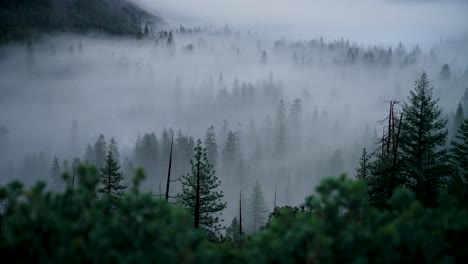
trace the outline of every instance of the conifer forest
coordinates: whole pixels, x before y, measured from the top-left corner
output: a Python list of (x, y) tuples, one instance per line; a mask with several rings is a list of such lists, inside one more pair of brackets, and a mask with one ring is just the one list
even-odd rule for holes
[(255, 0), (1, 0), (0, 5), (0, 254), (6, 262), (19, 263), (464, 263), (468, 257), (468, 37), (468, 2), (461, 0)]

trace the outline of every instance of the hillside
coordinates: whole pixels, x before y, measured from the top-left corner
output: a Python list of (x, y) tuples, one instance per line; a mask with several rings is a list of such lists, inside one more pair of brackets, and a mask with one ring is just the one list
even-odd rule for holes
[(2, 0), (0, 3), (0, 42), (7, 42), (12, 40), (23, 39), (37, 32), (80, 32), (95, 31), (118, 35), (139, 35), (143, 29), (147, 24), (150, 28), (158, 28), (167, 24), (164, 20), (147, 12), (128, 0)]

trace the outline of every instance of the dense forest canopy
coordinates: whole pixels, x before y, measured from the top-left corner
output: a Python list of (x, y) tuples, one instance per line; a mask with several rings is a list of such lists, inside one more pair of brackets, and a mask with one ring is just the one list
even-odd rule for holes
[[(223, 23), (173, 23), (181, 18), (168, 11), (168, 2), (160, 1), (167, 17), (153, 15), (156, 4), (145, 1), (109, 0), (23, 0), (0, 2), (0, 187), (0, 253), (21, 262), (256, 262), (268, 263), (315, 262), (460, 262), (466, 255), (468, 170), (468, 35), (459, 31), (456, 37), (432, 43), (421, 40), (421, 45), (403, 41), (365, 42), (345, 33), (336, 39), (321, 36), (296, 38), (271, 34), (266, 28)], [(176, 0), (172, 7), (184, 14), (194, 4), (189, 1), (182, 7)]]

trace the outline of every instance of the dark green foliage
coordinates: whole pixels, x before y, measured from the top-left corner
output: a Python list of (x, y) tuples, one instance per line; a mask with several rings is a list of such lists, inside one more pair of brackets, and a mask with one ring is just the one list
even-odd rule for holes
[(235, 216), (231, 222), (230, 227), (229, 225), (226, 229), (226, 238), (231, 241), (234, 242), (238, 242), (240, 239), (240, 234), (239, 230), (240, 228), (240, 224), (237, 218)]
[(99, 192), (107, 195), (115, 199), (119, 198), (123, 193), (127, 186), (123, 185), (122, 182), (124, 178), (120, 170), (120, 166), (117, 160), (115, 160), (111, 151), (109, 151), (106, 157), (105, 164), (100, 171), (99, 176), (101, 180), (102, 186), (99, 190)]
[[(141, 169), (137, 173), (132, 190), (116, 201), (107, 196), (100, 199), (95, 195), (99, 179), (95, 168), (79, 167), (78, 171), (79, 181), (75, 189), (68, 188), (62, 193), (47, 193), (42, 182), (27, 191), (20, 182), (13, 182), (5, 187), (0, 187), (0, 201), (3, 205), (0, 217), (0, 254), (6, 259), (12, 259), (17, 263), (137, 263), (143, 262), (182, 263), (361, 263), (463, 263), (467, 256), (468, 210), (458, 207), (451, 197), (443, 193), (439, 198), (440, 207), (430, 208), (422, 206), (410, 190), (397, 188), (388, 203), (388, 210), (378, 210), (368, 206), (365, 182), (348, 180), (345, 176), (324, 179), (316, 189), (316, 194), (308, 197), (300, 208), (287, 206), (275, 209), (266, 227), (253, 236), (239, 243), (226, 242), (219, 244), (208, 243), (202, 234), (193, 228), (189, 215), (148, 194), (138, 192), (138, 185), (144, 177)], [(227, 233), (235, 237), (234, 230), (238, 225), (234, 220)]]
[(337, 179), (325, 179), (317, 188), (317, 195), (307, 197), (303, 211), (286, 208), (270, 221), (265, 229), (259, 232), (245, 248), (247, 256), (254, 257), (256, 263), (409, 263), (426, 263), (455, 262), (464, 260), (468, 246), (464, 238), (468, 232), (467, 211), (457, 209), (449, 199), (441, 199), (445, 206), (437, 208), (424, 208), (411, 191), (404, 189), (397, 189), (389, 202), (389, 211), (380, 211), (368, 206), (365, 183), (358, 181), (352, 181), (343, 176)]
[[(378, 208), (387, 208), (387, 201), (391, 196), (393, 192), (390, 190), (391, 172), (393, 164), (391, 157), (379, 154), (378, 154), (375, 160), (369, 164), (369, 173), (365, 179), (361, 179), (367, 183), (367, 188), (368, 196), (370, 204)], [(394, 183), (395, 188), (404, 184), (404, 180), (397, 178), (398, 181)]]
[[(191, 162), (192, 168), (191, 172), (182, 177), (182, 193), (178, 194), (178, 199), (181, 204), (188, 209), (188, 210), (193, 217), (194, 221), (198, 219), (200, 228), (204, 229), (210, 239), (214, 239), (218, 236), (221, 229), (219, 216), (220, 216), (222, 210), (226, 207), (226, 203), (222, 202), (223, 192), (215, 190), (220, 186), (221, 183), (216, 176), (212, 166), (207, 157), (206, 149), (202, 148), (201, 140), (197, 140), (197, 145), (194, 149), (194, 156)], [(197, 196), (197, 189), (199, 190), (199, 194)]]
[[(43, 183), (38, 183), (31, 189), (26, 189), (18, 182), (13, 182), (5, 187), (0, 188), (0, 201), (4, 201), (6, 206), (0, 217), (0, 253), (4, 259), (9, 259), (17, 263), (169, 263), (202, 262), (211, 263), (212, 258), (208, 252), (202, 251), (203, 235), (191, 228), (189, 216), (148, 194), (138, 193), (136, 184), (133, 192), (116, 201), (107, 197), (97, 200), (96, 191), (99, 180), (96, 169), (81, 167), (78, 169), (79, 181), (74, 189), (69, 188), (62, 193), (54, 193), (46, 192)], [(136, 179), (142, 179), (141, 170)]]
[(420, 78), (416, 81), (414, 90), (409, 93), (408, 102), (403, 103), (403, 109), (404, 121), (401, 129), (401, 146), (402, 172), (408, 187), (415, 192), (417, 199), (421, 200), (423, 204), (433, 206), (436, 202), (437, 195), (446, 182), (448, 173), (446, 159), (446, 151), (444, 147), (447, 135), (446, 127), (447, 121), (441, 117), (441, 111), (438, 105), (438, 100), (432, 98), (432, 90), (427, 75), (424, 71)]
[(456, 140), (452, 141), (452, 146), (450, 150), (450, 154), (451, 162), (457, 170), (454, 170), (452, 178), (449, 185), (449, 191), (456, 196), (460, 200), (462, 204), (467, 205), (468, 197), (468, 119), (466, 119), (461, 125), (456, 136)]
[(369, 169), (370, 171), (369, 164), (369, 160), (370, 158), (365, 148), (364, 147), (362, 154), (361, 158), (360, 158), (358, 167), (356, 169), (356, 177), (357, 179), (366, 181), (366, 180), (369, 176)]
[(459, 103), (453, 120), (453, 124), (452, 135), (453, 140), (457, 141), (457, 137), (456, 136), (461, 125), (464, 120), (465, 120), (463, 107), (460, 101)]

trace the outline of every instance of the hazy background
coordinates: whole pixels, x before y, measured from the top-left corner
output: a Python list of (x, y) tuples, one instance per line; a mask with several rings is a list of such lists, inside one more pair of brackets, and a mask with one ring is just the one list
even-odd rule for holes
[(268, 33), (276, 37), (283, 36), (299, 39), (309, 38), (322, 36), (327, 39), (348, 38), (361, 43), (372, 44), (389, 44), (396, 45), (400, 41), (410, 45), (420, 44), (423, 48), (428, 48), (438, 43), (443, 39), (455, 37), (468, 33), (468, 1), (459, 0), (310, 0), (161, 0), (133, 0), (160, 14), (173, 24), (230, 24), (238, 27), (264, 29)]

